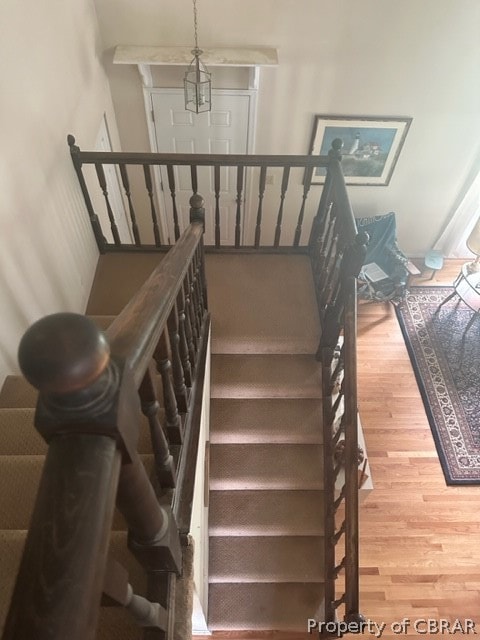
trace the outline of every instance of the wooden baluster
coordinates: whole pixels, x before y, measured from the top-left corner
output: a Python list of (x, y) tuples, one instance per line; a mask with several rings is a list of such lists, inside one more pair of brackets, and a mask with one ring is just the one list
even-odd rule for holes
[(148, 418), (152, 445), (155, 461), (155, 472), (160, 488), (174, 488), (176, 484), (176, 473), (174, 461), (169, 449), (167, 440), (159, 419), (159, 413), (160, 405), (158, 401), (155, 386), (150, 369), (147, 369), (139, 389), (142, 412)]
[(138, 247), (141, 243), (141, 241), (137, 224), (135, 211), (133, 205), (131, 198), (131, 194), (129, 180), (127, 172), (126, 165), (121, 162), (119, 165), (122, 182), (129, 207), (129, 211), (135, 243)]
[(168, 621), (168, 614), (165, 608), (161, 606), (158, 602), (152, 602), (143, 597), (134, 593), (130, 583), (127, 570), (117, 561), (110, 557), (107, 560), (107, 565), (105, 573), (101, 605), (106, 607), (121, 606), (128, 610), (140, 627), (162, 631), (166, 629)]
[(244, 166), (237, 166), (237, 186), (236, 209), (236, 214), (235, 237), (235, 246), (236, 248), (240, 247), (241, 233), (241, 223), (242, 201), (242, 197), (244, 177)]
[(157, 370), (161, 375), (164, 401), (165, 405), (165, 414), (166, 422), (165, 426), (168, 437), (170, 443), (179, 444), (183, 443), (183, 429), (181, 419), (178, 410), (171, 374), (172, 366), (169, 357), (169, 347), (167, 333), (164, 331), (154, 354), (154, 358), (157, 365)]
[[(190, 364), (190, 371), (184, 360), (184, 371), (186, 376), (190, 374), (190, 384), (192, 381), (196, 363), (196, 350), (191, 322), (190, 301), (189, 297), (185, 293), (188, 288), (187, 280), (185, 279), (179, 291), (179, 310), (180, 327), (184, 326), (186, 340), (188, 352), (188, 360)], [(182, 314), (184, 319), (182, 322)]]
[(187, 391), (185, 381), (182, 361), (180, 353), (179, 316), (176, 303), (175, 303), (169, 316), (167, 323), (171, 349), (172, 359), (173, 384), (178, 410), (182, 413), (186, 413), (187, 409)]
[(199, 307), (200, 327), (203, 322), (203, 319), (205, 311), (204, 296), (201, 269), (201, 263), (198, 248), (198, 246), (193, 257), (193, 264), (195, 275), (195, 281), (196, 293)]
[(185, 308), (185, 298), (182, 284), (179, 291), (176, 302), (178, 311), (179, 341), (179, 345), (180, 355), (184, 373), (185, 383), (188, 388), (192, 388), (192, 364), (190, 360), (190, 354), (189, 347), (191, 339), (191, 326), (188, 330), (187, 314)]
[(167, 173), (172, 202), (173, 211), (174, 231), (175, 240), (178, 240), (180, 236), (180, 231), (178, 219), (178, 214), (176, 202), (175, 182), (174, 171), (174, 167), (170, 163), (167, 167)]
[(149, 198), (150, 202), (151, 214), (152, 221), (154, 234), (155, 244), (158, 248), (161, 246), (160, 232), (158, 223), (158, 219), (155, 204), (154, 202), (153, 185), (150, 167), (148, 164), (144, 164), (143, 167), (144, 171), (145, 183)]
[(191, 290), (190, 295), (192, 303), (194, 315), (195, 327), (196, 334), (200, 339), (201, 331), (202, 317), (199, 297), (198, 294), (198, 290), (196, 274), (196, 269), (195, 264), (193, 259), (189, 267), (190, 273), (190, 278)]
[(215, 203), (215, 246), (218, 247), (220, 246), (220, 234), (221, 230), (220, 225), (220, 209), (219, 205), (220, 195), (220, 165), (215, 165), (214, 170), (214, 181)]
[(95, 163), (96, 171), (100, 186), (102, 190), (105, 199), (108, 216), (110, 222), (112, 234), (116, 245), (120, 247), (121, 242), (117, 225), (115, 219), (114, 214), (111, 207), (108, 195), (106, 180), (102, 163)]
[(294, 238), (294, 246), (299, 246), (300, 238), (301, 238), (302, 228), (307, 197), (310, 189), (313, 171), (313, 167), (310, 166), (306, 168), (304, 180), (302, 202)]
[[(206, 282), (204, 253), (203, 238), (199, 242), (193, 258), (193, 260), (197, 298), (200, 305), (200, 328), (203, 322), (203, 318), (208, 305)], [(190, 222), (195, 223), (199, 222), (203, 224), (203, 231), (205, 231), (205, 215), (204, 200), (202, 196), (198, 194), (190, 197)]]
[(290, 167), (286, 166), (284, 168), (282, 180), (281, 189), (280, 204), (277, 219), (274, 241), (274, 246), (278, 248), (281, 234), (283, 214), (284, 202), (289, 181)]
[[(199, 335), (197, 332), (197, 327), (194, 301), (192, 298), (191, 271), (190, 267), (188, 267), (184, 282), (185, 290), (185, 305), (187, 313), (186, 316), (188, 319), (190, 328), (194, 354), (196, 354), (199, 341)], [(194, 361), (191, 358), (192, 366)], [(189, 346), (190, 355), (191, 353), (189, 344)]]
[(190, 166), (191, 172), (191, 178), (192, 192), (195, 196), (198, 192), (198, 184), (197, 169), (197, 165), (192, 165)]
[(260, 244), (261, 232), (262, 217), (263, 213), (263, 200), (265, 192), (266, 180), (267, 166), (262, 166), (260, 170), (259, 185), (258, 205), (256, 225), (255, 232), (255, 248), (259, 248)]
[(69, 146), (72, 162), (77, 175), (86, 206), (90, 222), (100, 253), (105, 253), (105, 246), (107, 243), (102, 231), (99, 219), (94, 210), (82, 170), (82, 164), (79, 158), (80, 148), (75, 143), (75, 139), (73, 135), (69, 134), (67, 137), (67, 142)]
[(199, 266), (199, 277), (200, 289), (201, 293), (204, 313), (208, 310), (208, 302), (207, 285), (205, 269), (205, 254), (203, 242), (203, 237), (197, 248), (197, 258)]

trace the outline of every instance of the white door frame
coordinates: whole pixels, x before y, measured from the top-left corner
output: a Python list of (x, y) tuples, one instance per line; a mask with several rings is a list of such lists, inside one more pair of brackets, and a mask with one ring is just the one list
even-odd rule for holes
[[(243, 96), (249, 96), (249, 103), (248, 124), (246, 146), (247, 148), (246, 153), (251, 154), (254, 148), (256, 132), (257, 98), (257, 89), (212, 89), (212, 102), (216, 96), (226, 95)], [(182, 88), (158, 88), (144, 86), (143, 90), (144, 102), (150, 147), (153, 152), (158, 153), (158, 149), (154, 121), (152, 96), (156, 94), (161, 95), (177, 94)], [(166, 195), (162, 183), (159, 167), (157, 165), (154, 169), (154, 177), (157, 197), (157, 201), (160, 213), (160, 226), (162, 237), (162, 241), (166, 242), (168, 238), (168, 230), (166, 224), (166, 210), (164, 199)], [(251, 193), (250, 182), (245, 174), (244, 179), (244, 222), (242, 230), (242, 242), (249, 220), (248, 220), (250, 208), (246, 203), (250, 203)]]

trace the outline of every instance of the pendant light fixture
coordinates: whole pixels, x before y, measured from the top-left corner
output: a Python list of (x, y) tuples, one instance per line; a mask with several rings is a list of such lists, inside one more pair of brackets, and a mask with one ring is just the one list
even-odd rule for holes
[(211, 75), (199, 56), (204, 52), (198, 48), (198, 29), (196, 0), (193, 0), (194, 31), (195, 47), (192, 51), (193, 58), (185, 74), (184, 81), (185, 109), (197, 113), (205, 112), (211, 110)]

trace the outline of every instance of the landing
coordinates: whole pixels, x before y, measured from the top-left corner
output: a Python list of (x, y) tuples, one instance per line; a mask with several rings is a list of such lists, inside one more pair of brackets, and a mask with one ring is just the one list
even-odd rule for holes
[(319, 322), (309, 257), (301, 255), (245, 254), (208, 254), (206, 260), (209, 306), (212, 314), (213, 342), (212, 353), (283, 353), (312, 354), (317, 351), (319, 336)]

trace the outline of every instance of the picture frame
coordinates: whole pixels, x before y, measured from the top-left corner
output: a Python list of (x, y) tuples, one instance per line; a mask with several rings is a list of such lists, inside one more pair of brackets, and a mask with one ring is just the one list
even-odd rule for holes
[[(412, 121), (412, 117), (394, 117), (315, 115), (310, 146), (309, 155), (328, 155), (333, 140), (339, 137), (342, 141), (342, 168), (347, 185), (378, 186), (387, 186), (390, 181), (401, 150)], [(326, 168), (319, 167), (314, 170), (311, 185), (325, 183)]]

